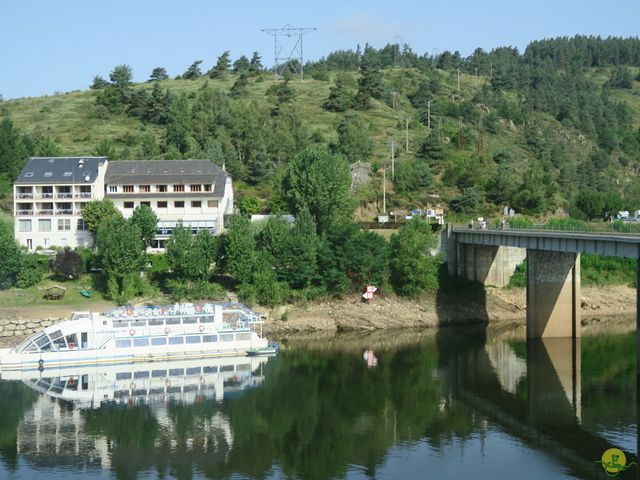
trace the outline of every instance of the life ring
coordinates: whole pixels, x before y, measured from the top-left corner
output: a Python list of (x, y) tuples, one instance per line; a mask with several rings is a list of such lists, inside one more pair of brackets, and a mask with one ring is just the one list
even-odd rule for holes
[(68, 379), (67, 384), (70, 385), (74, 385), (76, 383), (74, 378), (72, 377)]
[(136, 385), (133, 381), (130, 385), (130, 390), (134, 390), (136, 389)]
[(234, 324), (232, 327), (233, 330), (236, 330), (238, 328), (237, 325), (238, 324)]
[(203, 309), (201, 305), (197, 305), (195, 308), (195, 311), (199, 313), (200, 311), (201, 313)]
[(205, 326), (201, 324), (199, 327), (199, 331), (202, 332), (205, 330)]
[(169, 334), (171, 330), (170, 329), (169, 327), (165, 327), (164, 332), (167, 336)]
[(135, 334), (135, 329), (131, 328), (129, 331), (129, 335), (132, 336), (136, 335)]

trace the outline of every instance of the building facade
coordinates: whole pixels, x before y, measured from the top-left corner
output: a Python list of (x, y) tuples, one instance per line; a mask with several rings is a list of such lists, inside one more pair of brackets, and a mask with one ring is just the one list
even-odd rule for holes
[(16, 240), (31, 251), (37, 248), (91, 246), (94, 240), (82, 218), (82, 210), (88, 201), (110, 198), (126, 218), (131, 216), (135, 208), (143, 204), (152, 208), (159, 220), (154, 249), (162, 249), (176, 225), (181, 224), (191, 229), (194, 234), (205, 228), (216, 236), (224, 230), (224, 216), (232, 213), (234, 200), (231, 176), (209, 160), (169, 160), (109, 161), (104, 157), (58, 157), (54, 158), (31, 158), (14, 184), (14, 212)]
[(82, 218), (82, 210), (87, 203), (93, 200), (100, 200), (104, 195), (104, 181), (108, 163), (106, 157), (71, 157), (43, 158), (37, 157), (29, 160), (14, 184), (13, 194), (15, 229), (15, 235), (18, 242), (30, 250), (34, 250), (39, 247), (44, 249), (54, 246), (91, 246), (93, 239)]
[(190, 229), (195, 234), (199, 231), (205, 229), (216, 235), (224, 230), (224, 215), (232, 214), (234, 201), (231, 177), (222, 169), (208, 160), (143, 160), (141, 161), (115, 161), (110, 163), (105, 180), (105, 196), (113, 201), (116, 207), (128, 218), (139, 205), (146, 205), (152, 208), (159, 220), (157, 235), (152, 249), (162, 249), (176, 225), (181, 224)]

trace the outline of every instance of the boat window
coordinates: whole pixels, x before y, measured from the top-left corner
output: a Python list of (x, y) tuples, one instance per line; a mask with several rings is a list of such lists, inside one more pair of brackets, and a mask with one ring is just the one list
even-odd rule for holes
[(42, 334), (44, 335), (35, 340), (36, 345), (38, 346), (41, 351), (50, 351), (51, 349), (51, 344), (49, 339), (46, 335)]
[(137, 347), (149, 346), (149, 339), (147, 338), (135, 338), (134, 341), (134, 346)]
[(167, 392), (168, 394), (179, 393), (177, 394), (181, 393), (181, 388), (182, 387), (178, 386), (167, 387)]
[(192, 344), (201, 343), (201, 338), (198, 334), (198, 336), (187, 336), (186, 339), (186, 343), (188, 344)]
[(155, 346), (160, 345), (166, 345), (166, 338), (164, 337), (154, 337), (156, 338), (151, 338), (151, 345)]
[(128, 397), (129, 395), (129, 391), (127, 390), (116, 390), (118, 391), (114, 391), (114, 398), (119, 399), (119, 398)]
[(116, 347), (119, 348), (126, 348), (131, 347), (131, 340), (129, 339), (123, 339), (119, 340), (116, 340)]
[(230, 342), (234, 341), (234, 334), (221, 334), (220, 336), (220, 340), (224, 342)]
[(200, 374), (201, 368), (199, 367), (190, 367), (192, 368), (187, 368), (186, 373), (188, 375), (195, 375)]
[(131, 372), (117, 372), (116, 375), (116, 380), (124, 380), (131, 379), (132, 375)]
[(237, 333), (236, 336), (236, 341), (243, 341), (250, 340), (250, 333)]
[(34, 352), (38, 350), (38, 348), (34, 343), (30, 343), (24, 350), (26, 352)]
[(160, 378), (166, 377), (167, 373), (167, 370), (152, 370), (152, 372), (151, 376), (155, 378), (161, 377)]
[(126, 319), (115, 319), (113, 322), (114, 329), (115, 328), (124, 328), (128, 327), (128, 325), (129, 321)]
[(197, 318), (195, 317), (184, 317), (183, 320), (183, 324), (194, 324), (197, 322)]
[[(147, 392), (147, 390), (145, 389), (135, 389), (137, 390), (132, 390), (132, 396), (146, 396)], [(141, 401), (143, 401), (142, 399)], [(137, 400), (136, 402), (138, 402)]]
[(170, 369), (169, 371), (169, 375), (172, 376), (183, 376), (184, 374), (184, 369), (182, 368), (176, 368), (174, 369)]
[(149, 319), (149, 326), (158, 326), (163, 325), (164, 321), (162, 318), (151, 318), (153, 319)]
[(213, 323), (214, 321), (214, 316), (203, 316), (205, 317), (201, 317), (200, 322), (203, 323)]
[(74, 332), (73, 334), (68, 335), (65, 337), (69, 349), (73, 349), (77, 348), (77, 336)]
[(55, 350), (59, 350), (63, 348), (67, 348), (67, 346), (63, 335), (61, 331), (60, 330), (53, 332), (50, 336), (53, 343), (53, 349)]
[(234, 366), (232, 365), (225, 365), (220, 367), (220, 372), (233, 372), (234, 370)]
[(141, 327), (146, 326), (146, 319), (138, 319), (131, 322), (131, 326), (134, 327)]
[(217, 336), (215, 335), (204, 335), (203, 338), (203, 342), (208, 343), (218, 342), (217, 341)]
[(66, 389), (68, 390), (77, 391), (78, 389), (78, 382), (76, 378), (74, 377), (70, 377), (66, 382)]
[(180, 337), (170, 337), (169, 340), (169, 344), (172, 345), (176, 345), (183, 344), (184, 342), (184, 337)]
[(167, 318), (166, 320), (166, 324), (169, 325), (173, 325), (180, 324), (180, 319), (179, 317), (175, 317), (173, 318)]
[(149, 371), (145, 370), (146, 371), (136, 371), (134, 374), (134, 379), (149, 378)]
[(191, 392), (195, 392), (198, 390), (199, 386), (197, 385), (188, 385), (184, 387), (183, 391), (184, 393)]
[(149, 395), (160, 395), (164, 393), (164, 388), (154, 388), (149, 390)]
[(203, 373), (217, 373), (218, 369), (217, 366), (207, 366), (203, 367)]

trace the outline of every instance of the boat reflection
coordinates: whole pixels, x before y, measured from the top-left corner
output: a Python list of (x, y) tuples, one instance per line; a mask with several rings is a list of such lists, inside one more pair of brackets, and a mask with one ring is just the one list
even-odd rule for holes
[(93, 366), (57, 369), (46, 369), (42, 371), (24, 371), (6, 372), (2, 374), (2, 380), (21, 380), (30, 387), (50, 397), (70, 401), (79, 408), (96, 408), (105, 403), (139, 405), (176, 401), (185, 404), (191, 404), (204, 399), (222, 400), (225, 395), (230, 395), (249, 387), (259, 385), (263, 380), (262, 369), (269, 357), (255, 357), (239, 356), (175, 361), (136, 363), (113, 366)]

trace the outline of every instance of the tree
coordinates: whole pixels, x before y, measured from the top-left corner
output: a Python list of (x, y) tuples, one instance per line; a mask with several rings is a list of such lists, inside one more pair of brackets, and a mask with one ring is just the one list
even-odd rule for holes
[(416, 157), (425, 160), (432, 160), (439, 163), (443, 158), (443, 151), (442, 146), (436, 134), (431, 132), (422, 143), (420, 147), (416, 153)]
[(175, 146), (181, 154), (186, 153), (193, 144), (192, 133), (192, 125), (191, 112), (187, 101), (186, 94), (173, 97), (169, 111), (167, 128), (166, 133), (166, 144)]
[(226, 76), (230, 67), (230, 51), (226, 51), (218, 57), (216, 65), (208, 72), (210, 78), (224, 79)]
[(150, 207), (146, 205), (140, 205), (134, 209), (131, 219), (132, 224), (138, 227), (141, 233), (141, 237), (145, 250), (151, 246), (155, 237), (157, 231), (158, 217)]
[(311, 214), (317, 226), (318, 233), (322, 234), (327, 231), (332, 224), (342, 222), (350, 219), (353, 211), (353, 203), (349, 193), (351, 182), (351, 176), (348, 163), (342, 156), (332, 154), (322, 147), (312, 146), (306, 148), (296, 155), (288, 165), (279, 186), (278, 195), (289, 208), (292, 213), (296, 214), (306, 208)]
[(318, 239), (316, 231), (316, 227), (308, 210), (304, 208), (298, 214), (287, 245), (287, 251), (288, 260), (285, 271), (279, 271), (281, 278), (287, 282), (292, 288), (301, 289), (311, 286), (317, 277), (317, 259)]
[(279, 112), (281, 107), (286, 104), (291, 103), (295, 97), (295, 93), (286, 79), (284, 82), (279, 82), (270, 86), (266, 92), (266, 96), (270, 98), (274, 102), (275, 106), (272, 110), (272, 115), (277, 115)]
[(121, 214), (110, 199), (105, 199), (88, 202), (82, 212), (82, 216), (87, 225), (88, 230), (95, 235), (97, 232), (102, 222), (106, 219), (114, 216), (121, 217)]
[(250, 62), (250, 66), (249, 70), (252, 75), (255, 76), (262, 72), (263, 68), (261, 61), (261, 58), (258, 52), (253, 52), (252, 58), (251, 58)]
[(95, 90), (106, 88), (108, 85), (109, 87), (109, 82), (102, 77), (97, 75), (93, 79), (91, 86), (90, 84), (90, 89)]
[(384, 88), (382, 75), (378, 67), (374, 66), (372, 67), (362, 67), (361, 71), (362, 75), (358, 82), (358, 90), (354, 99), (354, 108), (361, 110), (365, 110), (371, 108), (371, 98), (380, 99), (384, 96)]
[(163, 67), (158, 67), (154, 68), (150, 76), (150, 80), (155, 81), (160, 81), (165, 80), (169, 78), (166, 69)]
[(358, 161), (367, 162), (373, 151), (373, 142), (368, 132), (368, 127), (363, 121), (359, 115), (355, 113), (350, 113), (344, 116), (337, 129), (338, 139), (337, 151), (343, 154), (351, 164)]
[(0, 176), (5, 176), (12, 183), (17, 177), (28, 159), (29, 153), (25, 144), (24, 140), (19, 131), (14, 125), (10, 118), (6, 117), (0, 121)]
[(83, 260), (79, 254), (67, 247), (62, 251), (58, 251), (53, 266), (54, 272), (66, 278), (78, 278), (82, 273), (84, 269)]
[(430, 249), (434, 247), (437, 243), (429, 224), (417, 218), (400, 229), (397, 234), (392, 235), (390, 242), (391, 253), (390, 268), (390, 275), (391, 283), (396, 293), (403, 296), (414, 297), (426, 292), (436, 290), (438, 283), (438, 259), (430, 254)]
[(231, 88), (230, 93), (232, 97), (237, 98), (246, 96), (248, 93), (248, 79), (247, 75), (243, 72), (236, 80)]
[(203, 75), (199, 67), (203, 60), (195, 60), (182, 75), (182, 79), (187, 79), (189, 80), (198, 78)]
[(324, 109), (335, 112), (343, 112), (347, 110), (351, 107), (352, 101), (351, 95), (344, 81), (344, 77), (339, 75), (336, 79), (335, 85), (331, 87), (329, 95), (323, 106)]
[(45, 268), (40, 260), (41, 256), (34, 254), (21, 252), (20, 264), (20, 268), (16, 278), (16, 287), (21, 288), (27, 288), (37, 284), (41, 281)]
[(140, 289), (140, 274), (146, 262), (146, 258), (139, 228), (120, 216), (112, 215), (101, 221), (96, 238), (96, 244), (101, 264), (107, 277), (107, 288), (109, 296), (121, 304), (125, 303), (138, 293)]
[(241, 55), (233, 64), (233, 69), (234, 73), (240, 73), (249, 74), (251, 66), (249, 59), (245, 55)]
[(193, 236), (191, 230), (181, 225), (174, 227), (172, 234), (165, 244), (165, 253), (168, 264), (174, 278), (182, 282), (190, 280), (194, 278), (198, 269), (198, 264), (200, 260), (194, 253), (193, 248)]
[(132, 78), (132, 70), (130, 66), (126, 64), (122, 64), (116, 66), (110, 73), (110, 79), (112, 84), (117, 88), (121, 90), (126, 90), (131, 86)]
[(258, 214), (262, 208), (260, 200), (254, 197), (248, 196), (236, 198), (236, 205), (240, 214), (247, 216)]
[(20, 248), (14, 237), (11, 223), (2, 221), (0, 224), (0, 289), (5, 289), (9, 288), (15, 284), (19, 272), (22, 265), (22, 256)]
[(115, 148), (109, 139), (103, 138), (96, 147), (93, 152), (94, 156), (106, 157), (109, 159), (113, 159), (118, 155)]
[(224, 266), (230, 275), (233, 276), (238, 284), (251, 283), (252, 277), (255, 270), (257, 257), (256, 246), (256, 241), (252, 231), (250, 221), (247, 217), (239, 216), (235, 216), (231, 218), (227, 231), (223, 237), (223, 254), (225, 262)]

